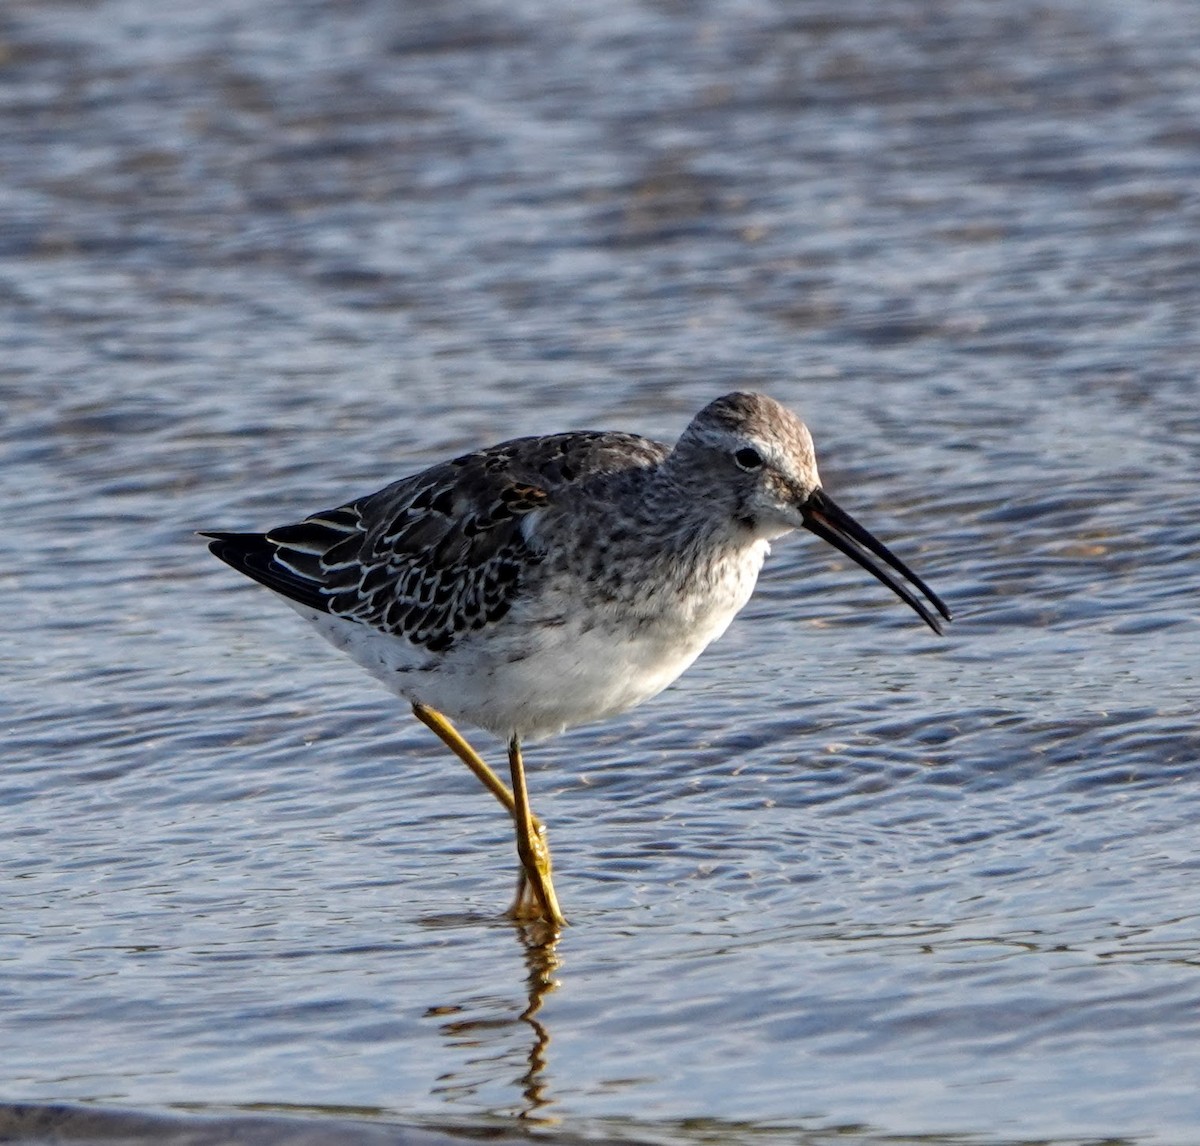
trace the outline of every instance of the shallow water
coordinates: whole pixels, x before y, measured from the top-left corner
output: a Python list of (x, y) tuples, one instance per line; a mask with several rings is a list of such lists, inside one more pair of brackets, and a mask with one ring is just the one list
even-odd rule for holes
[[(193, 1140), (373, 1140), (496, 1129), (650, 1142), (1092, 1139), (1187, 1141), (1200, 1134), (1200, 965), (1197, 548), (1200, 10), (1185, 2), (679, 4), (280, 3), (13, 0), (0, 14), (0, 489), (7, 509), (0, 800), (0, 1102), (5, 1134), (163, 1140), (162, 1114)], [(261, 592), (210, 558), (192, 530), (267, 526), (370, 489), (449, 453), (513, 435), (593, 425), (672, 437), (706, 400), (750, 384), (800, 410), (814, 429), (827, 488), (946, 595), (958, 618), (942, 641), (812, 537), (783, 539), (747, 612), (674, 689), (617, 722), (578, 730), (529, 752), (534, 805), (553, 827), (558, 889), (573, 924), (552, 952), (499, 917), (512, 885), (510, 832), (497, 808), (400, 705)]]

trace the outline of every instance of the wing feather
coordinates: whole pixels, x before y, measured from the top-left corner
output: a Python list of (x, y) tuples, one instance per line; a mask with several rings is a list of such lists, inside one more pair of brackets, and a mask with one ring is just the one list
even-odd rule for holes
[(208, 533), (214, 554), (260, 583), (302, 604), (380, 629), (438, 653), (448, 648), (462, 635), (506, 616), (541, 559), (541, 553), (528, 542), (521, 524), (528, 515), (553, 505), (568, 490), (621, 470), (658, 464), (670, 448), (632, 434), (577, 432), (537, 438), (518, 439), (460, 457), (390, 485), (375, 493), (262, 534)]

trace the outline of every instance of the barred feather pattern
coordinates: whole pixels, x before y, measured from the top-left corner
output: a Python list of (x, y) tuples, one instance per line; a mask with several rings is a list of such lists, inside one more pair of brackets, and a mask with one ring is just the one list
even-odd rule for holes
[(378, 492), (268, 532), (264, 537), (285, 583), (271, 586), (297, 600), (319, 604), (325, 611), (405, 639), (435, 654), (445, 651), (464, 635), (504, 618), (544, 558), (521, 526), (527, 515), (549, 507), (571, 487), (608, 474), (655, 465), (667, 456), (670, 447), (634, 435), (606, 432), (572, 432), (545, 437), (518, 439), (462, 456), (395, 483)]

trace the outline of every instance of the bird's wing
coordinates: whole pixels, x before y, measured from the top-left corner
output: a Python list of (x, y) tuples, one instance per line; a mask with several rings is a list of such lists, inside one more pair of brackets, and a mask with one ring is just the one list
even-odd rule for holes
[(575, 432), (539, 438), (517, 439), (440, 464), (364, 497), (263, 534), (209, 533), (211, 550), (233, 567), (296, 602), (404, 637), (434, 653), (448, 649), (460, 635), (502, 618), (520, 593), (523, 575), (541, 559), (520, 528), (526, 515), (551, 505), (566, 489), (613, 472), (657, 464), (669, 453), (668, 447), (630, 434)]

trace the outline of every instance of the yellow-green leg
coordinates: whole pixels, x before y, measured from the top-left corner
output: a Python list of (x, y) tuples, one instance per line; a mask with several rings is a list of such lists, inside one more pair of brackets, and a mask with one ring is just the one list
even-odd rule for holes
[(521, 805), (504, 783), (460, 734), (446, 716), (426, 705), (412, 704), (413, 714), (437, 735), (467, 766), (513, 817), (517, 830), (517, 849), (522, 865), (516, 895), (509, 914), (522, 919), (543, 917), (549, 922), (560, 926), (566, 923), (560, 912), (551, 879), (551, 865), (545, 827), (529, 809), (519, 745), (515, 746), (516, 764), (512, 764), (514, 747), (510, 744), (510, 770), (520, 778)]
[[(557, 926), (565, 925), (566, 921), (561, 912), (553, 886), (550, 854), (543, 827), (535, 821), (530, 810), (519, 739), (515, 735), (509, 742), (508, 752), (515, 808), (513, 816), (516, 828), (517, 850), (522, 863), (524, 877), (533, 893), (542, 918)], [(519, 886), (517, 900), (512, 907), (515, 915), (528, 910), (524, 886)]]

